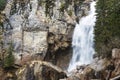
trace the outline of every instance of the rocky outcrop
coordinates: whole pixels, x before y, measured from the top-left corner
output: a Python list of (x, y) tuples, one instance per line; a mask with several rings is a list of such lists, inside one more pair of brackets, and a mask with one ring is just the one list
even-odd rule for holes
[[(118, 49), (113, 49), (112, 54), (112, 60), (95, 58), (93, 62), (89, 65), (78, 66), (77, 69), (72, 72), (71, 72), (70, 76), (67, 77), (65, 72), (57, 66), (60, 66), (61, 68), (65, 69), (68, 65), (68, 63), (71, 58), (72, 49), (71, 48), (71, 43), (73, 31), (74, 28), (76, 23), (79, 23), (79, 19), (83, 16), (87, 16), (89, 9), (89, 3), (91, 0), (60, 0), (11, 0), (7, 0), (6, 8), (5, 8), (0, 17), (0, 22), (2, 22), (4, 27), (4, 32), (2, 42), (3, 40), (3, 47), (1, 45), (0, 47), (4, 48), (7, 48), (12, 41), (14, 48), (13, 52), (14, 52), (15, 59), (16, 57), (15, 64), (12, 66), (16, 69), (9, 69), (13, 71), (5, 70), (0, 68), (0, 80), (7, 80), (11, 79), (24, 80), (73, 80), (82, 80), (101, 79), (101, 80), (113, 78), (112, 79), (118, 78), (120, 74), (120, 50)], [(22, 67), (18, 65), (16, 65), (21, 63)], [(57, 65), (56, 67), (55, 65), (51, 64), (53, 63)], [(41, 61), (45, 60), (50, 62)], [(3, 16), (4, 13), (5, 16)]]
[(110, 59), (104, 58), (104, 59), (96, 57), (91, 64), (87, 65), (79, 66), (74, 70), (67, 75), (69, 75), (68, 78), (64, 79), (67, 80), (76, 80), (74, 79), (81, 80), (95, 80), (93, 79), (98, 80), (118, 80), (120, 79), (119, 74), (120, 76), (120, 59), (118, 55), (119, 55), (119, 49), (113, 49), (112, 54), (112, 58)]
[[(0, 75), (0, 76), (4, 77), (0, 80), (4, 80), (7, 79), (7, 80), (16, 78), (15, 72), (16, 72), (18, 79), (19, 80), (27, 80), (38, 79), (38, 80), (42, 78), (48, 80), (57, 80), (65, 77), (65, 73), (59, 69), (54, 66), (51, 66), (51, 63), (43, 62), (39, 61), (40, 60), (45, 60), (53, 63), (59, 66), (64, 69), (66, 69), (68, 65), (72, 55), (72, 51), (71, 44), (73, 32), (76, 23), (78, 23), (80, 18), (84, 15), (88, 15), (87, 14), (89, 10), (89, 0), (83, 3), (84, 0), (71, 1), (67, 0), (7, 0), (6, 6), (5, 8), (0, 14), (4, 15), (5, 16), (0, 16), (0, 21), (4, 24), (0, 26), (4, 27), (1, 29), (4, 33), (0, 34), (1, 35), (2, 35), (2, 44), (0, 52), (1, 59), (0, 61), (3, 61), (4, 57), (6, 56), (7, 48), (9, 48), (9, 44), (13, 43), (13, 51), (12, 51), (15, 58), (15, 63), (11, 68), (7, 70), (3, 69)], [(32, 60), (37, 60), (38, 62), (33, 63), (34, 65), (35, 66), (25, 65), (27, 64), (31, 61), (35, 62)], [(24, 67), (20, 68), (21, 64)], [(15, 70), (19, 69), (17, 72)], [(7, 75), (5, 76), (2, 75)]]
[(16, 73), (17, 77), (17, 80), (59, 80), (59, 79), (67, 77), (65, 72), (63, 70), (56, 66), (48, 62), (40, 61), (33, 61), (31, 62), (18, 70)]
[(120, 49), (115, 48), (115, 49), (112, 50), (112, 58), (119, 59), (120, 59)]
[(69, 75), (70, 77), (69, 76), (67, 80), (71, 79), (69, 80), (75, 80), (74, 77), (75, 77), (79, 80), (84, 80), (99, 79), (104, 80), (106, 78), (107, 74), (106, 70), (107, 71), (106, 69), (110, 64), (109, 60), (105, 59), (100, 59), (102, 60), (96, 59), (95, 58), (94, 62), (91, 63), (93, 64), (78, 66), (75, 71), (74, 69), (71, 73), (70, 71), (71, 74)]
[(13, 50), (16, 60), (14, 60), (17, 62), (14, 63), (18, 64), (22, 62), (19, 60), (26, 61), (30, 59), (26, 59), (25, 60), (26, 56), (31, 56), (28, 58), (37, 59), (39, 58), (35, 56), (38, 55), (40, 60), (45, 60), (50, 61), (50, 59), (52, 60), (56, 58), (56, 54), (60, 54), (58, 53), (61, 49), (61, 53), (62, 52), (69, 49), (70, 50), (73, 31), (75, 26), (76, 22), (79, 22), (79, 20), (83, 15), (87, 15), (87, 14), (89, 10), (89, 4), (90, 0), (74, 1), (60, 0), (53, 1), (49, 0), (46, 1), (42, 0), (8, 0), (8, 1), (4, 10), (2, 13), (5, 14), (4, 27), (4, 48), (7, 48), (11, 42), (13, 42), (12, 43), (14, 47), (14, 52)]
[[(120, 49), (114, 48), (112, 51), (112, 56), (115, 67), (115, 69), (112, 74), (112, 76), (116, 76), (115, 77), (119, 75), (120, 75)], [(120, 80), (120, 77), (119, 78)], [(113, 80), (114, 80), (114, 79), (113, 78)]]

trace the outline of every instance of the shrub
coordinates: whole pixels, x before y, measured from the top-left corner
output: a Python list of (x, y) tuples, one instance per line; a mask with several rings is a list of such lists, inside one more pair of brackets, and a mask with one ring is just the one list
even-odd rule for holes
[(6, 4), (6, 0), (0, 0), (0, 11), (4, 9)]
[(72, 16), (72, 12), (74, 11), (70, 10), (68, 12), (69, 17), (70, 16)]
[(13, 66), (14, 64), (14, 56), (12, 52), (13, 52), (13, 48), (12, 43), (11, 43), (8, 50), (7, 49), (7, 54), (5, 55), (7, 55), (4, 60), (4, 68), (8, 68)]

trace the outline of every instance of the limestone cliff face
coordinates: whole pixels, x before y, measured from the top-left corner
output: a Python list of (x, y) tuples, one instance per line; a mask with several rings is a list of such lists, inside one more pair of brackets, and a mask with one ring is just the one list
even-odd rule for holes
[[(67, 66), (72, 53), (71, 44), (74, 27), (79, 21), (79, 19), (83, 16), (87, 15), (89, 10), (89, 2), (92, 0), (7, 0), (7, 3), (5, 9), (0, 14), (0, 24), (2, 21), (3, 25), (3, 28), (1, 32), (5, 33), (2, 35), (0, 32), (0, 36), (4, 39), (0, 40), (1, 41), (3, 41), (3, 46), (0, 46), (1, 50), (2, 48), (6, 48), (5, 49), (9, 47), (9, 43), (13, 42), (12, 43), (14, 47), (14, 55), (16, 59), (14, 64), (22, 64), (22, 66), (20, 65), (16, 65), (12, 66), (13, 68), (14, 69), (6, 70), (2, 68), (1, 69), (1, 64), (2, 62), (0, 61), (0, 80), (12, 80), (10, 79), (17, 80), (66, 80), (80, 80), (101, 79), (106, 79), (106, 76), (110, 76), (109, 72), (111, 72), (111, 67), (112, 65), (112, 69), (114, 68), (114, 70), (112, 70), (111, 76), (110, 78), (117, 77), (115, 76), (120, 75), (120, 50), (118, 49), (113, 49), (112, 58), (114, 60), (101, 59), (95, 58), (94, 62), (92, 64), (83, 66), (78, 66), (77, 69), (72, 72), (72, 75), (67, 78), (65, 71), (61, 70), (66, 68)], [(41, 60), (47, 60), (45, 61), (39, 61)], [(2, 53), (2, 51), (0, 51), (0, 53)], [(55, 65), (51, 64), (54, 63)], [(61, 69), (59, 67), (63, 68)], [(1, 24), (0, 27), (1, 28)]]
[[(43, 58), (39, 57), (39, 59), (43, 60), (45, 56), (47, 59), (51, 58), (50, 55), (51, 55), (53, 59), (54, 56), (52, 55), (60, 51), (57, 50), (64, 50), (68, 49), (71, 45), (72, 35), (74, 27), (80, 17), (87, 14), (89, 10), (89, 4), (90, 0), (85, 0), (87, 1), (82, 0), (78, 1), (66, 0), (8, 0), (5, 8), (3, 12), (5, 14), (4, 29), (4, 45), (5, 49), (12, 41), (14, 48), (14, 54), (16, 58), (16, 63), (19, 63), (19, 60), (26, 58), (28, 56), (33, 56), (31, 57), (39, 56), (43, 56), (41, 57)], [(47, 52), (47, 56), (46, 54)]]
[(66, 76), (66, 74), (63, 70), (56, 66), (48, 62), (40, 61), (32, 61), (30, 64), (29, 66), (29, 64), (25, 66), (22, 68), (21, 68), (16, 72), (17, 80), (58, 80), (62, 78), (65, 78)]

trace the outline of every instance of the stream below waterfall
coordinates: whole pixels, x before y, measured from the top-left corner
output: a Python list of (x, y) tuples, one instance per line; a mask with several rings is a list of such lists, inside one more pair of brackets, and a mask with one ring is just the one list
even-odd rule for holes
[(95, 13), (96, 15), (95, 10), (96, 10), (95, 8), (96, 2), (94, 1), (92, 2), (91, 2), (90, 6), (90, 10), (87, 16), (82, 17), (79, 22), (79, 24), (76, 24), (76, 26), (74, 30), (72, 44), (73, 49), (73, 53), (72, 58), (69, 64), (68, 71), (69, 72), (76, 68), (77, 65), (82, 65), (91, 63), (93, 59), (93, 54), (95, 53), (94, 48), (94, 29), (96, 18)]

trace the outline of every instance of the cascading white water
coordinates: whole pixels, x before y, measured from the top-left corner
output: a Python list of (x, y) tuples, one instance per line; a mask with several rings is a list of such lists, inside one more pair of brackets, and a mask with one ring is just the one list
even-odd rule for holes
[(79, 22), (79, 24), (76, 24), (76, 26), (74, 30), (72, 45), (73, 47), (73, 55), (70, 63), (68, 68), (68, 72), (69, 72), (76, 68), (77, 65), (89, 64), (92, 60), (93, 59), (94, 49), (94, 29), (96, 18), (95, 13), (96, 15), (95, 10), (96, 10), (95, 8), (96, 2), (94, 1), (92, 2), (91, 2), (90, 6), (90, 10), (88, 16), (83, 17)]

